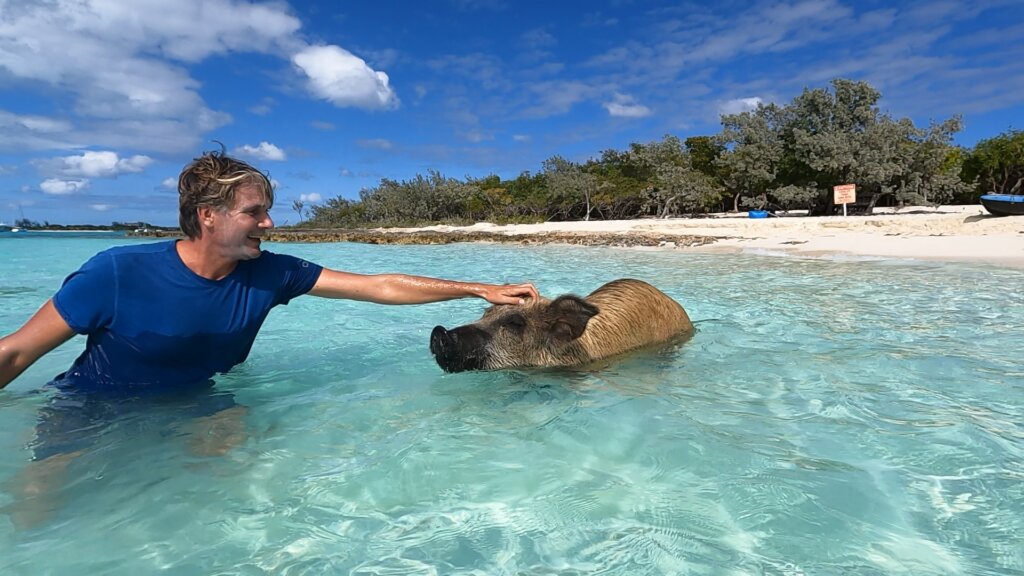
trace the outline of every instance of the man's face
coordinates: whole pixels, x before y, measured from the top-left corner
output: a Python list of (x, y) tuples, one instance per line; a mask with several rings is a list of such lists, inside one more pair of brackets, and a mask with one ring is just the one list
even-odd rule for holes
[(213, 211), (213, 240), (222, 248), (225, 255), (238, 260), (254, 259), (259, 257), (261, 240), (267, 230), (271, 229), (274, 225), (268, 211), (266, 200), (255, 185), (245, 184), (236, 190), (234, 203), (230, 208)]

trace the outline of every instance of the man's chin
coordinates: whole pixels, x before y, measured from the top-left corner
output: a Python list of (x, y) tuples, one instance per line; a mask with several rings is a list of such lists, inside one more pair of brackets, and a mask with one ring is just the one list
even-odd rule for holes
[(259, 258), (262, 252), (261, 249), (261, 243), (259, 240), (255, 240), (255, 242), (249, 242), (246, 247), (245, 252), (246, 259), (254, 259)]

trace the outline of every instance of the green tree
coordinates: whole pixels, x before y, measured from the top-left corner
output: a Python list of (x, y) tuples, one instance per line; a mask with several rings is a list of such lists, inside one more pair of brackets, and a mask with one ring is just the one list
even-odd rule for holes
[(733, 210), (738, 212), (740, 204), (763, 207), (767, 202), (767, 191), (781, 187), (776, 181), (782, 166), (786, 149), (783, 142), (781, 126), (785, 111), (774, 104), (759, 105), (755, 110), (731, 115), (722, 115), (723, 130), (719, 137), (719, 143), (727, 149), (715, 162), (725, 187), (733, 196)]
[(717, 136), (694, 136), (685, 139), (684, 145), (689, 157), (692, 168), (716, 180), (721, 181), (722, 172), (718, 161), (726, 151), (726, 147)]
[(334, 227), (347, 228), (358, 227), (366, 223), (365, 206), (360, 202), (353, 201), (339, 196), (339, 197), (329, 199), (324, 203), (312, 206), (311, 210), (312, 216), (306, 221), (306, 226), (330, 228)]
[(599, 207), (602, 217), (608, 219), (625, 219), (638, 217), (643, 213), (646, 191), (650, 185), (646, 169), (635, 161), (635, 157), (628, 152), (611, 149), (602, 151), (600, 158), (592, 162), (589, 171), (598, 175), (600, 180)]
[(880, 113), (876, 106), (881, 94), (866, 82), (837, 79), (832, 81), (832, 90), (824, 89), (806, 90), (790, 104), (783, 130), (783, 137), (791, 154), (789, 184), (817, 187), (818, 196), (813, 203), (820, 212), (830, 213), (833, 206), (832, 187), (839, 184), (855, 183), (854, 176), (861, 169), (859, 153), (865, 146), (866, 133), (877, 123)]
[(592, 197), (598, 192), (598, 180), (595, 175), (585, 171), (579, 164), (567, 160), (560, 156), (555, 156), (543, 161), (543, 173), (546, 179), (549, 192), (555, 202), (562, 207), (562, 217), (567, 218), (571, 213), (577, 202), (582, 201), (583, 205), (583, 220), (589, 220), (592, 212)]
[(656, 217), (664, 218), (690, 212), (706, 212), (720, 201), (723, 190), (714, 178), (694, 168), (690, 155), (679, 138), (671, 135), (665, 135), (662, 140), (644, 144), (632, 143), (629, 152), (631, 162), (638, 168), (637, 172), (646, 180), (647, 184), (643, 191), (644, 201), (641, 207), (644, 211), (651, 210)]
[(533, 221), (542, 221), (548, 218), (548, 192), (546, 179), (542, 173), (532, 174), (528, 171), (523, 171), (514, 179), (506, 183), (506, 192), (510, 200), (506, 207), (506, 213), (507, 217), (514, 220), (523, 219)]
[(977, 195), (990, 193), (1007, 194), (1021, 194), (1024, 180), (1024, 130), (1010, 130), (993, 138), (980, 141), (964, 160), (962, 178), (967, 182), (975, 184)]

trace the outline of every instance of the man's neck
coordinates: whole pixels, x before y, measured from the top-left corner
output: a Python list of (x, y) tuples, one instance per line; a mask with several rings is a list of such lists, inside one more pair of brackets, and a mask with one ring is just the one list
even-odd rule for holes
[(201, 277), (216, 281), (228, 276), (237, 266), (238, 261), (218, 255), (213, 246), (199, 238), (179, 240), (176, 244), (177, 253), (184, 264), (193, 272)]

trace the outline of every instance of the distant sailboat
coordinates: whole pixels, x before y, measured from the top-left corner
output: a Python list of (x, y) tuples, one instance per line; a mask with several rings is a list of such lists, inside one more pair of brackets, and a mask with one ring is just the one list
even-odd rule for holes
[(15, 225), (10, 228), (10, 232), (20, 232), (23, 230), (16, 225), (20, 222), (24, 223), (25, 220), (23, 208), (19, 203), (18, 208), (21, 219), (16, 221), (15, 220)]

